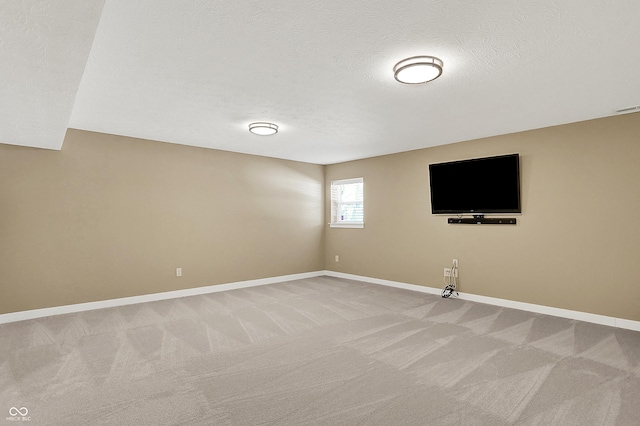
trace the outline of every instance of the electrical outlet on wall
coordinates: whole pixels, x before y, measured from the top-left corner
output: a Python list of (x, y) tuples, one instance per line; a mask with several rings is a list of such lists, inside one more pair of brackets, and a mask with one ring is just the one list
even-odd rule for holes
[(179, 267), (177, 268), (176, 269), (176, 277), (181, 277), (182, 275), (182, 269), (183, 268)]
[(338, 263), (339, 261), (339, 255), (335, 255), (335, 262)]
[(455, 259), (454, 257), (453, 262), (453, 267), (454, 265), (457, 269), (459, 265), (458, 264), (458, 259)]
[[(444, 275), (445, 277), (449, 277), (451, 276), (451, 272), (452, 268), (444, 268)], [(458, 273), (457, 268), (454, 272), (454, 277), (458, 277)]]

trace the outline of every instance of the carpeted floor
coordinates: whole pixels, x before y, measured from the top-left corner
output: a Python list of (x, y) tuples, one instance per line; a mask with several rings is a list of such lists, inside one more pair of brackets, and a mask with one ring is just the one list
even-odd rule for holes
[(91, 425), (100, 424), (135, 425), (187, 424), (225, 425), (640, 425), (640, 333), (514, 310), (336, 278), (322, 277), (225, 292), (51, 317), (0, 325), (0, 424), (25, 424), (21, 416), (28, 409), (29, 424)]

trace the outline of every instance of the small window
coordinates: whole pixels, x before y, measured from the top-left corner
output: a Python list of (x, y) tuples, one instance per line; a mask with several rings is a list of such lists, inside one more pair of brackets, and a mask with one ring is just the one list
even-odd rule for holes
[(364, 197), (363, 178), (354, 178), (350, 179), (331, 181), (331, 227), (360, 228), (364, 228)]

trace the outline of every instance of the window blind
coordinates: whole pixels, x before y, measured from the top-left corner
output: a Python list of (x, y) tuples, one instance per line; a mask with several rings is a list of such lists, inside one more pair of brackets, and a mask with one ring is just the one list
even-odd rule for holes
[(350, 179), (331, 181), (331, 226), (358, 227), (362, 227), (364, 223), (364, 191), (363, 178), (354, 178)]

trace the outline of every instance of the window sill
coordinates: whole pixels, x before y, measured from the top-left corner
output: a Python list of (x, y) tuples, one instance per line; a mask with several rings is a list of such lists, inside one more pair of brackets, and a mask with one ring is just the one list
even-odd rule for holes
[(364, 223), (360, 222), (350, 222), (348, 223), (343, 222), (339, 223), (329, 223), (330, 228), (364, 228)]

